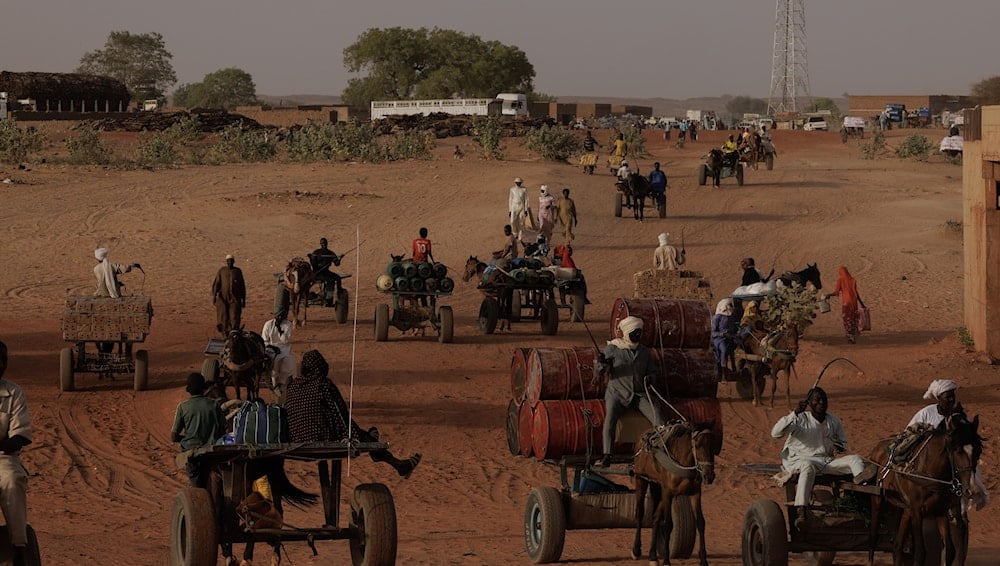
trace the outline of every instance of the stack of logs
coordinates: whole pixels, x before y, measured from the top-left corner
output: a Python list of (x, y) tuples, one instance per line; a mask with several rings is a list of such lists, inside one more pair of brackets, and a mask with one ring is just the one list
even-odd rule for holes
[(77, 128), (87, 127), (102, 131), (126, 131), (130, 132), (153, 131), (163, 131), (189, 117), (197, 118), (200, 132), (207, 133), (221, 131), (232, 125), (240, 125), (245, 128), (255, 130), (263, 127), (256, 121), (241, 115), (229, 113), (224, 110), (202, 109), (194, 109), (189, 112), (184, 111), (156, 113), (144, 112), (84, 121), (79, 124)]

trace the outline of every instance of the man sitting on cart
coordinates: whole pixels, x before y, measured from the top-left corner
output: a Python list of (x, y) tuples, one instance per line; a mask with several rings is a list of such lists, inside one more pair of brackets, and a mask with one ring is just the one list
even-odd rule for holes
[(341, 284), (341, 277), (329, 269), (331, 265), (339, 266), (341, 262), (341, 257), (328, 248), (328, 242), (326, 238), (320, 238), (320, 247), (308, 254), (315, 278), (322, 283), (333, 283), (335, 295), (339, 291)]
[(735, 169), (739, 156), (739, 147), (735, 139), (733, 134), (730, 134), (727, 139), (723, 144), (721, 148), (724, 156), (724, 164), (729, 167)]
[(17, 566), (25, 566), (27, 562), (26, 550), (27, 542), (27, 517), (26, 494), (28, 477), (19, 457), (20, 449), (32, 443), (32, 427), (25, 394), (17, 384), (3, 377), (7, 368), (8, 352), (6, 345), (0, 341), (0, 411), (4, 416), (5, 429), (0, 431), (0, 492), (0, 503), (6, 522), (10, 543), (13, 548), (12, 565)]
[[(361, 429), (354, 420), (349, 418), (349, 411), (346, 403), (338, 388), (329, 377), (329, 365), (319, 351), (314, 349), (303, 354), (299, 376), (289, 384), (284, 405), (287, 413), (289, 434), (292, 443), (329, 441), (379, 442), (378, 428)], [(408, 479), (421, 460), (421, 454), (417, 453), (405, 460), (397, 459), (387, 448), (369, 452), (373, 461), (387, 463), (395, 469), (400, 476)]]

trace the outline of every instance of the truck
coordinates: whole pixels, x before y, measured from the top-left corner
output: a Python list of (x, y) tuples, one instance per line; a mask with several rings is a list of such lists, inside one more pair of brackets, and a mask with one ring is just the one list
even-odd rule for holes
[(428, 115), (432, 113), (444, 113), (454, 115), (493, 116), (528, 116), (526, 95), (515, 93), (502, 93), (493, 98), (445, 99), (377, 101), (371, 101), (371, 120), (377, 120), (392, 115)]
[(716, 113), (710, 110), (686, 110), (686, 116), (687, 120), (697, 122), (702, 130), (717, 130), (718, 127)]
[(902, 104), (891, 103), (886, 105), (885, 112), (889, 122), (902, 123), (907, 115), (906, 106)]
[(0, 119), (5, 119), (7, 116), (7, 109), (8, 111), (7, 102), (7, 92), (0, 92)]

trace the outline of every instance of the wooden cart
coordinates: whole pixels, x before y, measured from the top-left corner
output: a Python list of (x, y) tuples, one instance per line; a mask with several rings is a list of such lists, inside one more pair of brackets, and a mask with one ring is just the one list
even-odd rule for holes
[(403, 332), (431, 327), (435, 330), (441, 343), (452, 343), (454, 338), (454, 316), (450, 306), (437, 306), (437, 299), (442, 296), (448, 296), (452, 292), (432, 291), (398, 291), (381, 291), (392, 296), (392, 307), (385, 303), (377, 303), (375, 311), (375, 341), (383, 342), (388, 340), (388, 327), (392, 326)]
[(74, 343), (73, 347), (62, 348), (60, 355), (60, 390), (72, 392), (75, 388), (75, 377), (77, 373), (97, 373), (102, 378), (114, 379), (115, 374), (134, 374), (134, 391), (146, 390), (148, 382), (148, 352), (143, 349), (133, 350), (133, 344), (144, 342), (150, 328), (153, 312), (150, 297), (140, 296), (114, 298), (87, 296), (71, 296), (67, 299), (62, 321), (63, 340)]
[[(551, 278), (533, 281), (519, 281), (511, 277), (500, 278), (480, 284), (477, 288), (485, 295), (480, 307), (478, 322), (480, 331), (485, 334), (494, 333), (500, 320), (511, 322), (519, 322), (525, 320), (540, 320), (542, 335), (553, 335), (557, 334), (559, 322), (558, 306), (555, 300), (556, 284), (554, 274)], [(583, 316), (582, 301), (580, 301), (580, 316)]]

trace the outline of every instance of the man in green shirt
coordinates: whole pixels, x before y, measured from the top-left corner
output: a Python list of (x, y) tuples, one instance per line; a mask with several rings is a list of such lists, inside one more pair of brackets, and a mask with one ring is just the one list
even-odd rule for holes
[[(192, 373), (188, 375), (186, 390), (192, 396), (178, 404), (172, 430), (172, 440), (179, 443), (183, 454), (202, 446), (210, 445), (225, 434), (225, 419), (216, 400), (204, 396), (206, 388), (205, 378), (199, 373)], [(205, 488), (208, 484), (208, 470), (194, 461), (187, 459), (185, 467), (191, 486)]]

